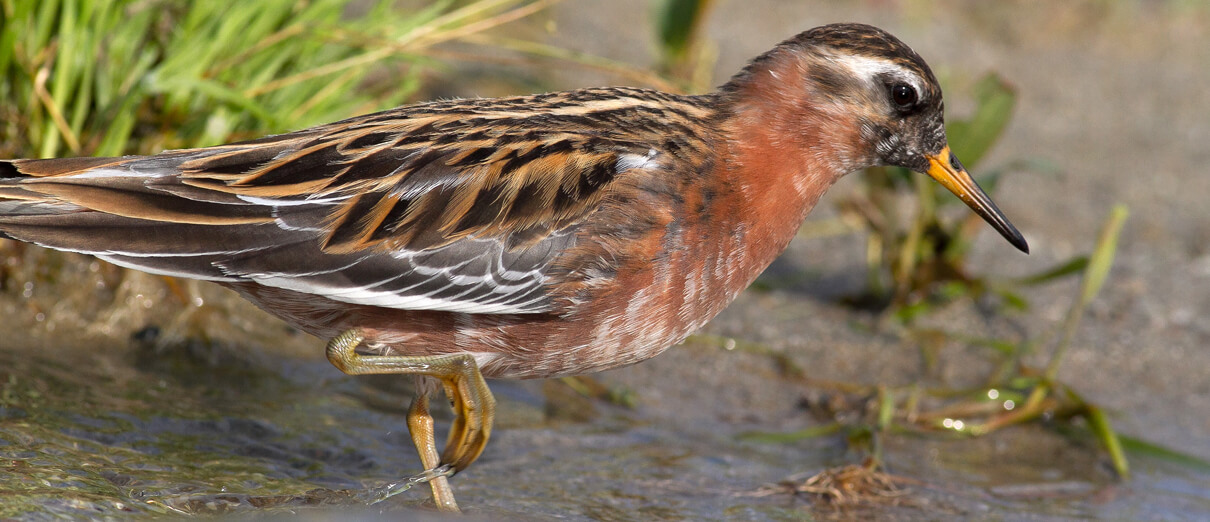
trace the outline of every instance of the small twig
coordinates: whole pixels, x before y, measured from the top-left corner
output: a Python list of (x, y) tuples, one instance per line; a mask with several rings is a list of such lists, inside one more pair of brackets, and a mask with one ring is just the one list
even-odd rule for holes
[(493, 16), (443, 33), (439, 33), (425, 40), (419, 38), (410, 42), (407, 46), (416, 48), (428, 47), (442, 42), (461, 38), (493, 28), (531, 15), (557, 3), (562, 0), (540, 0)]
[(80, 153), (80, 141), (73, 131), (49, 92), (47, 90), (45, 85), (49, 77), (50, 71), (48, 67), (41, 67), (36, 74), (33, 88), (35, 93), (51, 117), (64, 140), (73, 153)]
[(454, 468), (449, 465), (444, 465), (403, 479), (399, 481), (389, 483), (383, 486), (364, 491), (356, 495), (357, 500), (371, 504), (379, 503), (408, 490), (417, 485), (426, 483), (440, 477), (448, 477), (454, 475)]
[(766, 485), (748, 495), (756, 497), (764, 497), (782, 494), (805, 494), (818, 497), (833, 507), (845, 507), (863, 504), (883, 503), (900, 504), (908, 491), (897, 484), (914, 482), (907, 479), (881, 472), (868, 465), (849, 465), (839, 468), (824, 470), (803, 480), (797, 477), (790, 477), (777, 484)]
[[(288, 76), (243, 91), (244, 97), (253, 98), (298, 83), (356, 67), (373, 63), (392, 55), (414, 53), (442, 42), (466, 37), (533, 14), (562, 0), (540, 0), (538, 1), (446, 32), (437, 32), (433, 29), (415, 32), (404, 37), (403, 42), (394, 42), (377, 49)], [(430, 24), (433, 28), (438, 25)]]

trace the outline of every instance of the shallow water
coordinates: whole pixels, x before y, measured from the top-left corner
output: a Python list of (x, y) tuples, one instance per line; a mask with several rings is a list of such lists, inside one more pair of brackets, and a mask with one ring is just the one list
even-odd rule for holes
[[(1210, 473), (1154, 459), (1135, 458), (1135, 478), (1122, 483), (1112, 475), (1101, 452), (1086, 439), (1065, 437), (1040, 425), (1016, 428), (978, 439), (901, 435), (884, 438), (888, 470), (905, 481), (894, 501), (838, 509), (817, 498), (763, 489), (790, 476), (861, 461), (840, 434), (786, 443), (753, 442), (740, 435), (754, 431), (781, 432), (820, 424), (798, 403), (808, 387), (777, 372), (766, 356), (727, 350), (714, 341), (702, 340), (679, 347), (645, 365), (603, 374), (603, 384), (629, 388), (636, 402), (634, 409), (583, 396), (561, 381), (491, 383), (500, 401), (495, 437), (478, 463), (451, 481), (466, 512), (491, 517), (627, 520), (736, 519), (777, 520), (871, 515), (889, 519), (944, 516), (1014, 518), (1117, 517), (1191, 520), (1210, 516)], [(422, 509), (428, 492), (422, 486), (370, 507), (353, 497), (357, 492), (421, 471), (404, 426), (407, 379), (345, 377), (318, 357), (319, 342), (302, 341), (315, 347), (314, 355), (264, 354), (250, 359), (199, 357), (197, 347), (150, 351), (134, 343), (89, 349), (68, 344), (28, 351), (4, 344), (0, 357), (0, 516), (37, 520), (60, 516), (140, 518), (167, 514), (376, 513)], [(700, 371), (718, 363), (732, 371), (719, 374)], [(761, 387), (774, 393), (742, 397)], [(699, 383), (685, 380), (691, 372), (701, 376)]]

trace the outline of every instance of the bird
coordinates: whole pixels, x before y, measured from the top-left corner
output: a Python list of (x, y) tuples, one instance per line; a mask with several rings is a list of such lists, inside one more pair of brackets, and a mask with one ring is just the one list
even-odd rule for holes
[[(426, 471), (450, 470), (430, 482), (438, 509), (458, 510), (446, 475), (464, 470), (482, 454), (490, 435), (496, 405), (484, 378), (526, 379), (578, 375), (638, 363), (678, 343), (723, 310), (783, 251), (823, 193), (845, 174), (872, 166), (898, 166), (926, 174), (955, 194), (1015, 247), (1028, 254), (1028, 243), (969, 174), (947, 145), (941, 87), (926, 62), (904, 42), (875, 26), (844, 23), (819, 26), (792, 37), (757, 57), (712, 94), (684, 95), (631, 87), (593, 88), (513, 97), (430, 101), (250, 141), (141, 156), (1, 160), (0, 165), (0, 236), (55, 249), (89, 254), (112, 263), (150, 273), (217, 282), (301, 330), (327, 341), (326, 358), (345, 374), (411, 374), (419, 381), (406, 421)], [(429, 401), (443, 390), (455, 413), (444, 450), (438, 454)]]

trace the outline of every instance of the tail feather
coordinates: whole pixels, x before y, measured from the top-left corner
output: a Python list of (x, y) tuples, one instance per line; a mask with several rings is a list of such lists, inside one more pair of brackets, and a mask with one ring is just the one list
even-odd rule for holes
[(47, 159), (28, 159), (0, 160), (0, 181), (19, 178), (50, 177), (79, 174), (86, 171), (109, 166), (114, 166), (139, 157), (134, 155), (124, 157), (82, 157)]
[(230, 280), (214, 262), (234, 254), (245, 254), (287, 241), (307, 241), (315, 235), (313, 231), (284, 229), (276, 223), (273, 206), (247, 203), (230, 194), (200, 194), (206, 191), (181, 184), (178, 165), (197, 153), (191, 151), (150, 156), (0, 161), (0, 236), (55, 249), (91, 254), (126, 266), (151, 272), (214, 280)]

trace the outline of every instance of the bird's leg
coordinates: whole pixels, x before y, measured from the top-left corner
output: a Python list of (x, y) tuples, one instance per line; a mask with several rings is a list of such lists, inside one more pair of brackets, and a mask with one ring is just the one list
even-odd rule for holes
[[(465, 469), (481, 454), (489, 438), (494, 414), (495, 401), (473, 358), (467, 354), (456, 354), (433, 356), (374, 356), (356, 354), (355, 349), (365, 338), (358, 329), (351, 329), (340, 334), (328, 343), (326, 353), (330, 362), (344, 373), (352, 375), (401, 373), (427, 375), (441, 380), (456, 413), (440, 463), (452, 466), (455, 472)], [(428, 414), (428, 394), (421, 394), (413, 403), (408, 415), (409, 428), (425, 467), (430, 470), (436, 467), (436, 451), (431, 418)], [(443, 493), (438, 491), (444, 476), (433, 480), (434, 499), (440, 509), (456, 508), (451, 491), (445, 482)]]
[(458, 354), (438, 357), (443, 373), (440, 378), (457, 415), (451, 425), (441, 462), (452, 466), (455, 472), (463, 470), (477, 459), (486, 446), (494, 418), (495, 399), (480, 372), (474, 358), (467, 354)]
[[(428, 408), (429, 396), (428, 391), (421, 391), (413, 400), (407, 415), (407, 424), (425, 471), (434, 470), (440, 465), (439, 458), (435, 445), (434, 422)], [(433, 478), (429, 483), (432, 490), (433, 500), (440, 511), (459, 511), (446, 475), (440, 475)]]

